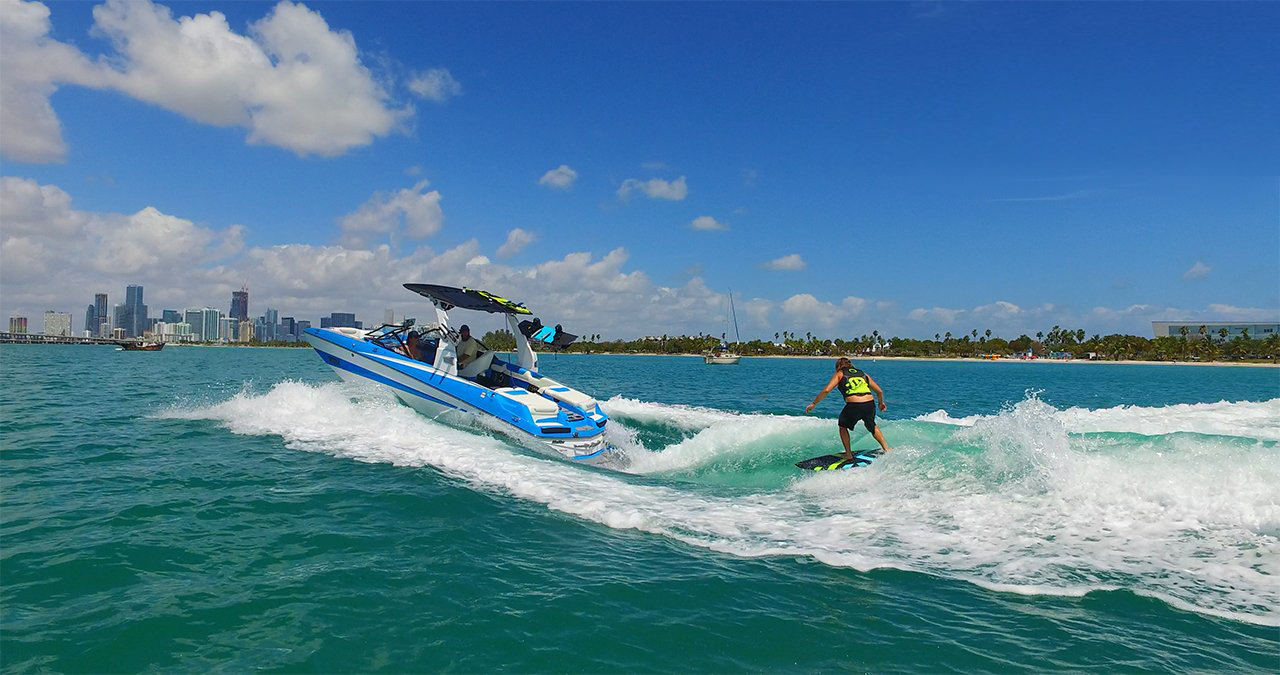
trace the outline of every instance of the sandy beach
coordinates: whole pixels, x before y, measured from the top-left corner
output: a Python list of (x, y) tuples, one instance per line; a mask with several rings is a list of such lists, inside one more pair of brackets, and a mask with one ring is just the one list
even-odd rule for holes
[[(974, 362), (978, 363), (1011, 364), (1095, 365), (1196, 366), (1278, 368), (1280, 364), (1272, 363), (1240, 362), (1157, 361), (1130, 360), (1040, 359), (983, 359), (967, 357), (948, 358), (869, 356), (849, 356), (855, 362), (901, 361), (936, 362)], [(743, 355), (742, 359), (793, 359), (826, 360), (836, 358), (840, 355), (821, 356), (799, 355)], [(603, 354), (629, 356), (670, 356), (694, 358), (703, 358), (701, 354), (626, 353), (618, 352), (591, 352), (590, 354)], [(564, 355), (573, 355), (586, 354), (582, 352), (565, 352)]]

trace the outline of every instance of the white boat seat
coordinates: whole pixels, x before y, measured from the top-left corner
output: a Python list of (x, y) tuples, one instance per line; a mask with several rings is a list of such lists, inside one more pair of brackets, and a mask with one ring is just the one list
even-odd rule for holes
[(540, 393), (586, 412), (592, 412), (598, 403), (593, 397), (565, 386), (558, 386), (541, 387)]
[(506, 387), (494, 389), (495, 393), (503, 396), (528, 408), (535, 420), (554, 416), (558, 414), (559, 407), (555, 402), (521, 388)]
[(490, 351), (479, 354), (471, 363), (459, 370), (459, 376), (473, 379), (482, 373), (489, 369), (495, 356), (495, 352)]
[(519, 372), (519, 368), (513, 364), (503, 362), (511, 379), (522, 381), (538, 387), (546, 386), (552, 381), (547, 377), (533, 374), (529, 371)]

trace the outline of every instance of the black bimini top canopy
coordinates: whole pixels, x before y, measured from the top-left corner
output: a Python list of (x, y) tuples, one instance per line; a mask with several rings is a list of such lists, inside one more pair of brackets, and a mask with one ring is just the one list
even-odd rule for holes
[(531, 314), (531, 311), (520, 304), (487, 292), (475, 289), (460, 288), (431, 284), (405, 283), (404, 288), (440, 303), (446, 311), (455, 307), (463, 309), (506, 314)]

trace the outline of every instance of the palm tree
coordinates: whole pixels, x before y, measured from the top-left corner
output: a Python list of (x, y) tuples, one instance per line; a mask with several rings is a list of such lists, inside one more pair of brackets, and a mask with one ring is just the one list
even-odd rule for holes
[(935, 341), (941, 341), (941, 336), (939, 333), (935, 333)]
[(780, 338), (780, 334), (777, 332), (775, 332), (775, 341), (778, 341)]
[(1218, 331), (1220, 338), (1224, 341), (1228, 338), (1229, 331), (1225, 326)]
[(989, 340), (992, 334), (992, 333), (991, 329), (986, 329), (984, 333), (985, 337)]

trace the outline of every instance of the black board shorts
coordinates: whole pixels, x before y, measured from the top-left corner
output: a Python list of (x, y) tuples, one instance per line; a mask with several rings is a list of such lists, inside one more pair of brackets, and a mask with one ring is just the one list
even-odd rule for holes
[(876, 405), (874, 400), (863, 402), (847, 402), (839, 417), (838, 426), (848, 429), (853, 429), (859, 421), (863, 422), (868, 432), (874, 433), (876, 427), (875, 420)]

